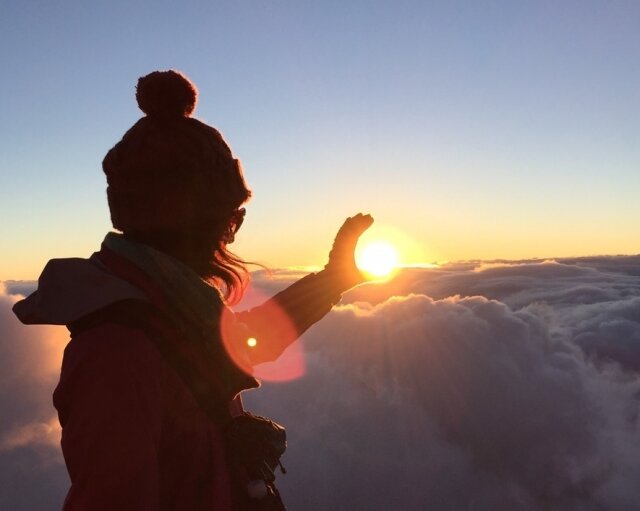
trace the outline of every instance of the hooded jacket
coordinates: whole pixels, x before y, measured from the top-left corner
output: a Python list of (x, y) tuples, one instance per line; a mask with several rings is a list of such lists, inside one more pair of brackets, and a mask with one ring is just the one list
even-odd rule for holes
[[(62, 429), (62, 450), (72, 484), (64, 504), (64, 511), (113, 511), (204, 510), (234, 511), (230, 476), (221, 426), (207, 415), (176, 370), (157, 348), (153, 331), (136, 325), (107, 320), (77, 331), (73, 327), (92, 315), (119, 303), (147, 303), (160, 311), (166, 310), (166, 300), (151, 278), (130, 262), (104, 247), (89, 259), (57, 259), (48, 263), (39, 279), (37, 291), (13, 307), (22, 323), (67, 325), (73, 334), (64, 352), (60, 380), (53, 397)], [(231, 327), (235, 334), (260, 339), (259, 344), (231, 357), (235, 360), (249, 360), (250, 364), (273, 360), (306, 329), (327, 313), (340, 297), (331, 278), (321, 272), (303, 278), (259, 307), (236, 314), (224, 309), (232, 318)], [(210, 376), (214, 386), (217, 370), (186, 347), (185, 355), (192, 367)], [(232, 416), (242, 412), (239, 393), (222, 404)], [(172, 343), (188, 346), (177, 331), (169, 329), (162, 334)], [(283, 322), (274, 321), (278, 316), (290, 319)]]

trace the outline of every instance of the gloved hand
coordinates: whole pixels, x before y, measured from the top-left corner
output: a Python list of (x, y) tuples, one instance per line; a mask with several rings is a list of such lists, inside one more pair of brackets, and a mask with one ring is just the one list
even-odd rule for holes
[(329, 257), (329, 261), (325, 267), (326, 274), (331, 275), (342, 292), (347, 290), (354, 286), (363, 282), (367, 279), (356, 266), (355, 257), (355, 250), (359, 237), (371, 226), (374, 221), (371, 215), (359, 213), (354, 216), (346, 219), (336, 236)]

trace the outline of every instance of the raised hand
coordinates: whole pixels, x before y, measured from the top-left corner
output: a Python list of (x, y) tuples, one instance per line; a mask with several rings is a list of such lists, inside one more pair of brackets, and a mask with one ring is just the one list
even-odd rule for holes
[(340, 283), (345, 291), (348, 289), (366, 280), (366, 279), (357, 267), (355, 260), (355, 250), (359, 237), (371, 226), (374, 221), (373, 216), (366, 214), (359, 213), (354, 216), (346, 219), (336, 236), (331, 250), (329, 256), (329, 261), (325, 267), (325, 271), (332, 274)]

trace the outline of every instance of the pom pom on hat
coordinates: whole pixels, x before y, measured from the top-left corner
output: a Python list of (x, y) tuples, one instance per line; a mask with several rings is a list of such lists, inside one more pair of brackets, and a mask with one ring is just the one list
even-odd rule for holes
[(136, 89), (136, 99), (139, 107), (148, 117), (190, 117), (196, 108), (198, 92), (194, 84), (184, 75), (174, 70), (156, 71), (139, 78)]

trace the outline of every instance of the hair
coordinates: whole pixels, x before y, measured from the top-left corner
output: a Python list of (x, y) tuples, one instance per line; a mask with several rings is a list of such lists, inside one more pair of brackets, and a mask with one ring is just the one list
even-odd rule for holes
[(240, 207), (250, 199), (251, 193), (245, 182), (241, 166), (222, 136), (216, 129), (190, 116), (197, 102), (197, 89), (187, 78), (175, 71), (157, 71), (141, 78), (138, 82), (136, 98), (140, 107), (147, 115), (134, 124), (104, 158), (103, 167), (108, 183), (107, 192), (112, 224), (128, 238), (147, 244), (174, 257), (190, 267), (204, 279), (222, 291), (225, 301), (235, 303), (241, 298), (249, 280), (248, 263), (227, 248), (241, 224), (244, 210)]
[(143, 231), (123, 232), (125, 237), (134, 241), (143, 243), (170, 255), (188, 266), (202, 278), (222, 291), (226, 303), (235, 304), (241, 299), (250, 280), (250, 274), (247, 268), (248, 263), (228, 249), (228, 242), (224, 241), (225, 231), (220, 235), (220, 230), (229, 229), (225, 224), (218, 226), (206, 225), (199, 229), (176, 231)]

